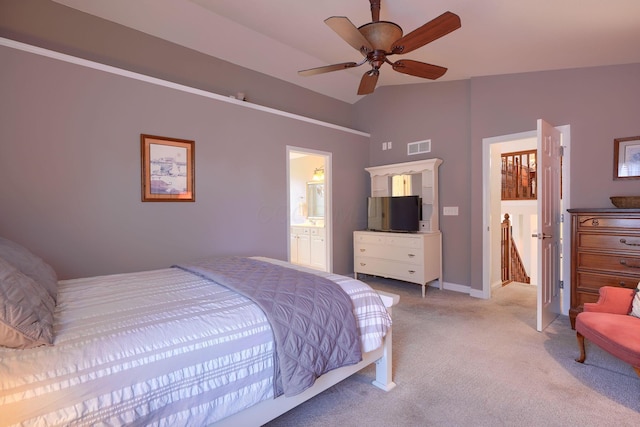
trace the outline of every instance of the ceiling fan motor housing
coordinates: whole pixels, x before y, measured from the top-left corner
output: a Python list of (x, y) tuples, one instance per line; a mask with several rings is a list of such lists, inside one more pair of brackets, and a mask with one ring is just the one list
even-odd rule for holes
[(402, 28), (393, 22), (383, 21), (378, 21), (365, 24), (358, 28), (360, 32), (369, 42), (375, 50), (381, 50), (387, 53), (391, 52), (394, 43), (402, 37), (403, 33)]

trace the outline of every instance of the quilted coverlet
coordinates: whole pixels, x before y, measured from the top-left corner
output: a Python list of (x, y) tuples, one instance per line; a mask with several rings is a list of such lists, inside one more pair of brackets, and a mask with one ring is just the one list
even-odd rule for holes
[[(274, 334), (265, 313), (248, 298), (212, 281), (177, 268), (60, 281), (54, 323), (54, 345), (22, 350), (0, 347), (0, 426), (58, 425), (62, 426), (131, 425), (152, 426), (209, 425), (257, 403), (274, 397)], [(363, 353), (379, 348), (391, 326), (391, 319), (378, 294), (366, 284), (353, 278), (308, 269), (277, 260), (259, 257), (261, 261), (315, 274), (335, 282), (349, 297), (352, 303)]]
[(357, 363), (362, 359), (360, 342), (352, 300), (337, 283), (320, 276), (253, 259), (236, 257), (216, 257), (189, 264), (181, 264), (177, 267), (202, 276), (242, 294), (256, 303), (265, 313), (271, 324), (276, 344), (274, 394), (292, 396), (302, 392), (314, 384), (316, 377), (336, 368)]

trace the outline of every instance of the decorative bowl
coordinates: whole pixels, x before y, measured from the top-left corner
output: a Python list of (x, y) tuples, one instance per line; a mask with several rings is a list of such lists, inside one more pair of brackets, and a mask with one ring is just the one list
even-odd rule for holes
[(640, 208), (640, 196), (615, 196), (610, 198), (613, 205), (618, 208)]

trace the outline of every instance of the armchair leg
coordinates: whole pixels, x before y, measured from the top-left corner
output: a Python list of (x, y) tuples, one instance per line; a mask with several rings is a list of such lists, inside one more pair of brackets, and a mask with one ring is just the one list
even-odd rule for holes
[[(576, 331), (576, 335), (580, 351), (580, 354), (579, 358), (575, 359), (577, 361), (575, 362), (584, 363), (585, 359), (586, 359), (585, 344), (585, 339), (583, 335)], [(634, 368), (638, 374), (640, 377), (640, 368)]]

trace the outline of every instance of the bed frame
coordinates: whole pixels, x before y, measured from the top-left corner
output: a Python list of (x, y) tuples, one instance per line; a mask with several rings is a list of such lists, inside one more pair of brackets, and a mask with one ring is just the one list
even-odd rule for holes
[[(371, 364), (376, 362), (376, 378), (371, 384), (385, 391), (389, 391), (397, 385), (392, 381), (392, 327), (386, 334), (383, 345), (376, 350), (363, 354), (363, 360), (357, 364), (333, 370), (323, 375), (317, 379), (312, 387), (297, 395), (291, 397), (281, 396), (275, 399), (265, 400), (242, 411), (225, 418), (213, 424), (216, 427), (257, 426), (263, 425), (322, 392)], [(398, 303), (400, 296), (377, 290), (390, 315), (392, 311), (392, 307)]]

